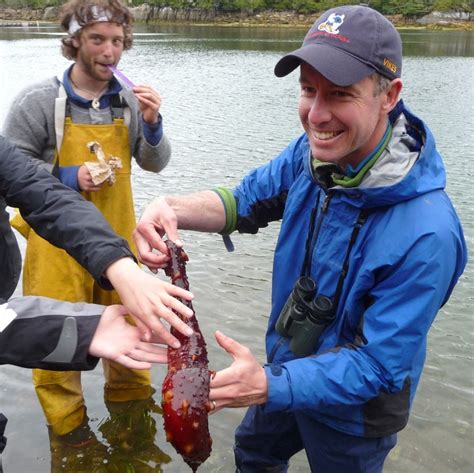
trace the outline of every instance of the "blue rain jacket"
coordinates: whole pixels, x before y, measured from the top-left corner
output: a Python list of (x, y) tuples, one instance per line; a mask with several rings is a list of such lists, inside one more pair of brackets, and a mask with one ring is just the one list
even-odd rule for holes
[[(445, 171), (433, 137), (427, 126), (400, 103), (401, 114), (394, 121), (392, 136), (384, 152), (357, 187), (326, 186), (328, 176), (320, 175), (312, 168), (308, 141), (305, 134), (296, 139), (275, 159), (249, 173), (233, 192), (237, 209), (236, 229), (241, 232), (255, 233), (271, 221), (282, 219), (281, 228), (274, 256), (271, 311), (266, 339), (268, 362), (265, 366), (269, 389), (265, 412), (289, 411), (299, 415), (307, 415), (337, 430), (357, 436), (377, 437), (397, 432), (405, 426), (424, 364), (428, 331), (440, 307), (446, 303), (466, 264), (467, 252), (461, 224), (445, 191)], [(315, 209), (314, 229), (310, 255), (311, 266), (309, 274), (317, 284), (319, 294), (334, 297), (353, 230), (362, 208), (368, 214), (350, 250), (348, 265), (335, 320), (323, 333), (313, 355), (298, 359), (289, 349), (289, 340), (275, 332), (275, 323), (303, 267), (306, 241), (313, 209)]]

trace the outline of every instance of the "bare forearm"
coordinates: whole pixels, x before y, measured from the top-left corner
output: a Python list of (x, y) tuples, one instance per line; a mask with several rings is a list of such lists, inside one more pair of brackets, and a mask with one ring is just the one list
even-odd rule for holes
[(134, 236), (135, 241), (141, 261), (153, 271), (166, 267), (168, 260), (168, 249), (163, 240), (165, 236), (180, 246), (182, 242), (178, 230), (180, 229), (207, 232), (219, 232), (225, 228), (226, 220), (225, 208), (218, 194), (212, 191), (204, 191), (182, 196), (174, 195), (161, 196), (152, 201), (144, 211), (135, 231)]
[(163, 197), (168, 204), (175, 212), (178, 220), (178, 229), (192, 230), (204, 232), (219, 232), (224, 228), (226, 219), (224, 206), (218, 194), (212, 191), (202, 191), (191, 194), (185, 196), (167, 195)]

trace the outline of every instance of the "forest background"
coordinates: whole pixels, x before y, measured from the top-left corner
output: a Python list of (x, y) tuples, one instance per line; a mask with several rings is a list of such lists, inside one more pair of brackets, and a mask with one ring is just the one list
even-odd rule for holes
[[(412, 25), (459, 26), (465, 29), (472, 29), (474, 13), (474, 0), (371, 0), (364, 3), (344, 0), (147, 0), (125, 0), (129, 6), (133, 8), (135, 18), (138, 22), (179, 21), (210, 22), (239, 22), (280, 24), (311, 23), (319, 13), (336, 6), (351, 4), (363, 4), (372, 7), (391, 19), (397, 26)], [(33, 20), (56, 21), (59, 8), (66, 0), (0, 0), (0, 19)], [(424, 22), (422, 18), (431, 18)]]

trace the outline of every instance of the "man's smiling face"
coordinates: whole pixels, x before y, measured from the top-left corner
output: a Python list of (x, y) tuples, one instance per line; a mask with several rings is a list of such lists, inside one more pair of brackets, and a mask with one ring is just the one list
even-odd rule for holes
[(375, 80), (369, 76), (350, 86), (344, 87), (338, 86), (332, 83), (310, 66), (304, 63), (300, 66), (300, 81), (299, 116), (309, 140), (313, 157), (321, 161), (335, 163), (343, 168), (350, 163), (354, 167), (365, 158), (376, 146), (383, 136), (387, 126), (387, 92), (375, 95)]

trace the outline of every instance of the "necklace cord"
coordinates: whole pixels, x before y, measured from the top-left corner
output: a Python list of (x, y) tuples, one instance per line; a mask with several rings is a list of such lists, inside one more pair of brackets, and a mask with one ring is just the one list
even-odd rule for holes
[(109, 87), (109, 83), (107, 82), (98, 93), (94, 92), (83, 87), (79, 87), (76, 83), (72, 78), (71, 75), (69, 78), (71, 83), (76, 90), (79, 91), (85, 92), (89, 95), (92, 96), (90, 100), (98, 100), (105, 92), (108, 88)]

